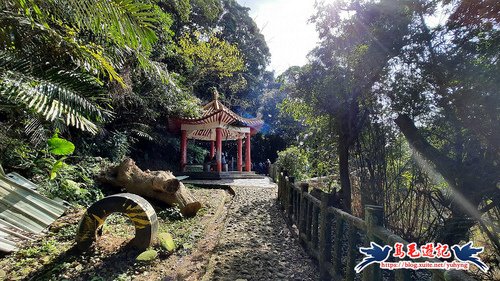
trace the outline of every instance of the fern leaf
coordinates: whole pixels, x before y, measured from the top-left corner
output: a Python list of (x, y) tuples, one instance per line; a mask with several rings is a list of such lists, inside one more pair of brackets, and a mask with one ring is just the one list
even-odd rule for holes
[(90, 120), (102, 121), (112, 115), (105, 110), (90, 102), (85, 96), (95, 95), (99, 88), (93, 82), (94, 78), (85, 74), (69, 72), (44, 65), (33, 65), (28, 67), (25, 60), (18, 58), (7, 52), (0, 51), (0, 95), (10, 101), (16, 104), (21, 105), (42, 115), (47, 121), (53, 121), (58, 118), (66, 120), (66, 125), (73, 126), (82, 130), (97, 133), (97, 126)]

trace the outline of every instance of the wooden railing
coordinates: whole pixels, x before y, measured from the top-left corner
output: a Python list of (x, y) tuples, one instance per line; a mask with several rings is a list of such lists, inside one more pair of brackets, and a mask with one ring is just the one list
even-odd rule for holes
[[(295, 184), (293, 177), (287, 175), (286, 171), (279, 169), (275, 164), (270, 167), (270, 175), (273, 180), (278, 183), (278, 202), (283, 209), (289, 223), (296, 226), (298, 230), (300, 242), (311, 256), (319, 262), (320, 280), (361, 280), (365, 281), (384, 280), (409, 281), (409, 280), (456, 281), (474, 280), (462, 271), (454, 270), (418, 270), (418, 277), (412, 277), (409, 270), (405, 269), (389, 270), (381, 270), (378, 265), (370, 265), (357, 275), (354, 270), (355, 265), (363, 258), (359, 252), (359, 247), (368, 246), (370, 241), (376, 242), (380, 245), (393, 245), (397, 242), (407, 245), (409, 243), (384, 227), (383, 207), (370, 205), (365, 206), (365, 220), (361, 219), (332, 206), (333, 199), (330, 194), (323, 193), (317, 198), (308, 192), (308, 185), (303, 183), (299, 185)], [(414, 261), (423, 262), (440, 262), (435, 259), (423, 259)]]

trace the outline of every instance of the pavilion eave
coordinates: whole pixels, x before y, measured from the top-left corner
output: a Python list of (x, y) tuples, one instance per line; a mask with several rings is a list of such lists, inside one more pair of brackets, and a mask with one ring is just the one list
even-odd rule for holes
[(242, 157), (242, 140), (245, 139), (246, 170), (250, 171), (251, 162), (250, 157), (250, 137), (255, 134), (260, 130), (264, 123), (261, 119), (255, 118), (245, 118), (238, 115), (232, 111), (219, 101), (217, 91), (214, 91), (214, 100), (203, 107), (203, 115), (199, 118), (176, 118), (168, 120), (169, 131), (176, 133), (181, 132), (181, 171), (184, 171), (187, 163), (187, 139), (211, 141), (211, 154), (213, 156), (214, 146), (217, 146), (216, 160), (217, 164), (217, 172), (222, 172), (221, 159), (222, 141), (227, 140), (238, 140), (238, 170), (241, 171), (242, 167), (241, 161)]

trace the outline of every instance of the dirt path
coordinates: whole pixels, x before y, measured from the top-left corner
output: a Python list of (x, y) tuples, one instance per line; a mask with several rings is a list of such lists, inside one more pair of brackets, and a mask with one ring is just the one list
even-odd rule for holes
[(229, 208), (225, 226), (221, 233), (219, 242), (210, 260), (207, 273), (203, 280), (298, 280), (318, 280), (317, 269), (311, 260), (293, 237), (284, 220), (282, 213), (276, 204), (277, 187), (247, 186), (245, 187), (233, 187), (236, 194)]
[[(148, 281), (159, 280), (164, 281), (257, 280), (318, 280), (316, 267), (292, 236), (281, 212), (276, 205), (277, 188), (267, 180), (242, 180), (217, 185), (230, 185), (233, 190), (194, 188), (190, 191), (205, 205), (198, 216), (190, 219), (172, 220), (168, 217), (160, 216), (160, 231), (172, 233), (179, 248), (169, 256), (156, 245), (153, 248), (161, 252), (159, 258), (149, 264), (135, 262), (138, 252), (125, 246), (134, 235), (133, 225), (124, 217), (109, 218), (104, 228), (103, 234), (94, 247), (83, 253), (78, 253), (72, 250), (78, 222), (83, 210), (64, 216), (54, 223), (48, 235), (42, 239), (36, 240), (19, 251), (0, 260), (0, 280), (101, 280)], [(233, 186), (239, 184), (247, 186)]]

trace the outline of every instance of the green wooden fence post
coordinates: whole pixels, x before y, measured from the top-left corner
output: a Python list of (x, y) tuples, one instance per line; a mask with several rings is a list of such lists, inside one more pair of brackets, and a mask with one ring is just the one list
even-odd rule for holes
[(295, 224), (297, 227), (298, 229), (299, 221), (300, 211), (300, 207), (301, 191), (296, 188), (294, 188), (295, 199), (294, 204), (294, 220)]
[(286, 210), (286, 202), (288, 194), (287, 193), (287, 177), (288, 175), (286, 170), (283, 170), (282, 174), (281, 197), (281, 208), (284, 210)]
[(341, 261), (342, 249), (341, 250), (342, 245), (343, 225), (344, 222), (340, 214), (335, 214), (335, 233), (333, 247), (333, 253), (332, 262), (334, 274), (337, 276), (340, 276), (341, 263), (343, 262)]
[(319, 248), (319, 258), (320, 280), (330, 280), (331, 278), (329, 271), (329, 268), (332, 256), (332, 225), (333, 215), (328, 212), (328, 207), (332, 205), (332, 194), (328, 193), (322, 193), (321, 199), (320, 218), (320, 225)]
[(306, 240), (308, 244), (311, 240), (312, 234), (312, 230), (313, 212), (313, 208), (314, 204), (309, 198), (306, 210)]
[(307, 206), (307, 201), (305, 200), (305, 196), (308, 192), (309, 186), (307, 183), (302, 183), (300, 186), (301, 190), (300, 197), (299, 224), (298, 222), (299, 233), (305, 233), (306, 231), (306, 226)]
[(280, 167), (279, 170), (277, 173), (277, 177), (278, 193), (278, 204), (280, 201), (282, 196), (281, 185), (281, 174), (282, 172)]
[(299, 184), (298, 188), (294, 188), (295, 199), (294, 206), (294, 219), (296, 227), (299, 228), (300, 219), (301, 201), (302, 198), (301, 193), (300, 185)]
[(347, 224), (349, 229), (348, 232), (348, 239), (347, 237), (348, 243), (347, 263), (346, 268), (346, 276), (345, 280), (348, 281), (354, 281), (355, 277), (355, 273), (354, 269), (356, 260), (355, 260), (359, 250), (356, 246), (357, 244), (358, 238), (356, 226), (351, 222)]
[(312, 248), (315, 250), (317, 250), (319, 246), (319, 220), (320, 210), (320, 206), (313, 205), (313, 209), (312, 218), (313, 219), (312, 224)]
[(290, 175), (289, 180), (287, 186), (288, 190), (287, 194), (288, 194), (287, 208), (287, 212), (288, 218), (291, 223), (293, 223), (292, 216), (293, 216), (294, 200), (294, 187), (295, 177), (291, 176)]
[[(373, 232), (375, 228), (381, 226), (383, 227), (384, 223), (384, 214), (382, 206), (366, 205), (365, 208), (365, 220), (367, 228), (367, 237), (368, 243), (373, 242), (379, 243), (379, 239), (376, 238)], [(363, 281), (382, 280), (381, 270), (378, 264), (373, 264), (363, 269)]]

